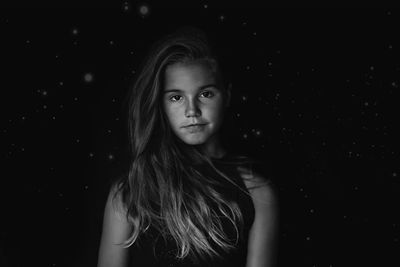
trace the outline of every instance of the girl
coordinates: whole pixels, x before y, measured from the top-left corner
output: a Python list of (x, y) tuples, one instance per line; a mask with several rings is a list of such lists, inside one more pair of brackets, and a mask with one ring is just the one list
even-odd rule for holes
[(111, 189), (105, 208), (102, 234), (98, 260), (98, 267), (147, 266), (219, 266), (266, 267), (275, 266), (278, 226), (277, 191), (269, 178), (254, 171), (254, 162), (246, 157), (235, 155), (222, 146), (220, 131), (226, 110), (230, 102), (230, 88), (225, 85), (219, 64), (203, 32), (193, 28), (184, 28), (162, 39), (153, 46), (133, 86), (129, 100), (129, 128), (132, 158), (128, 173), (118, 180)]

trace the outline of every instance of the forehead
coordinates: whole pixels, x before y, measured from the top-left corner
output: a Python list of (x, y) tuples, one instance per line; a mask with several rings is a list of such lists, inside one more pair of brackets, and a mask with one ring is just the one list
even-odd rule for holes
[(165, 71), (164, 84), (165, 89), (173, 88), (177, 88), (182, 89), (194, 87), (200, 87), (205, 84), (212, 83), (216, 83), (216, 76), (215, 72), (209, 63), (205, 62), (192, 62), (188, 63), (176, 63), (168, 66)]

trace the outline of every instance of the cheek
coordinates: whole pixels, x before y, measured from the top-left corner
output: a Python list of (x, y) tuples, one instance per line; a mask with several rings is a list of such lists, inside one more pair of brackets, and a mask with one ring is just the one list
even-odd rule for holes
[(215, 120), (218, 120), (222, 118), (224, 110), (222, 104), (218, 103), (217, 103), (209, 108), (209, 113), (211, 117)]
[(164, 111), (166, 116), (168, 120), (172, 127), (173, 126), (177, 124), (178, 124), (179, 120), (179, 110), (170, 106), (164, 106)]

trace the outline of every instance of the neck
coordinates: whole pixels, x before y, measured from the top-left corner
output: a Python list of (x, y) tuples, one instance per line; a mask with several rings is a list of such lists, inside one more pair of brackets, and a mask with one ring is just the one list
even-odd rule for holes
[(203, 153), (210, 157), (211, 158), (222, 158), (227, 152), (223, 147), (221, 143), (218, 135), (215, 135), (217, 136), (212, 137), (209, 141), (202, 145), (201, 149)]

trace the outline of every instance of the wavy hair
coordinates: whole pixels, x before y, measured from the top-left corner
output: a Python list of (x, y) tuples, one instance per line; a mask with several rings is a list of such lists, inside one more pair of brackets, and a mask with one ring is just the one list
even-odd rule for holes
[[(128, 220), (133, 225), (130, 237), (122, 245), (129, 247), (137, 241), (139, 236), (147, 231), (151, 225), (160, 233), (164, 239), (174, 240), (177, 246), (176, 257), (181, 259), (187, 256), (195, 260), (216, 256), (220, 258), (219, 248), (227, 252), (237, 244), (243, 225), (243, 216), (236, 202), (226, 198), (218, 189), (222, 186), (221, 177), (242, 190), (233, 180), (217, 169), (209, 157), (200, 151), (198, 146), (187, 145), (173, 134), (162, 106), (162, 94), (164, 74), (167, 66), (175, 63), (205, 60), (214, 71), (224, 93), (226, 92), (217, 58), (213, 53), (208, 39), (201, 30), (189, 26), (161, 39), (151, 47), (150, 52), (141, 65), (141, 70), (129, 92), (128, 103), (128, 124), (131, 158), (127, 175), (118, 181), (114, 197), (120, 196)], [(230, 240), (222, 227), (221, 218), (227, 218), (235, 228), (236, 240)]]

